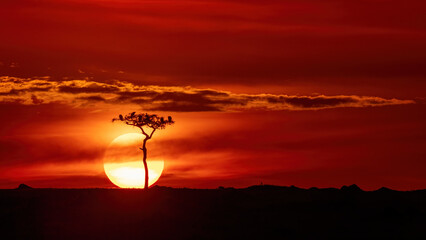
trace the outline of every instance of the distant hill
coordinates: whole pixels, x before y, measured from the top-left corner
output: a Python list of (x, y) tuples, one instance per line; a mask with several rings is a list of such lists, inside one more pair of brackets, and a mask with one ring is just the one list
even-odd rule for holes
[(426, 190), (408, 191), (404, 192), (381, 188), (375, 191), (364, 191), (355, 185), (338, 188), (316, 188), (304, 189), (293, 186), (287, 187), (267, 185), (258, 185), (240, 189), (221, 187), (217, 189), (179, 189), (167, 187), (153, 187), (147, 191), (134, 189), (33, 189), (29, 191), (20, 191), (27, 187), (0, 191), (0, 215), (2, 239), (258, 239), (422, 239), (426, 239)]
[(31, 189), (33, 188), (25, 184), (21, 184), (16, 188), (19, 189)]

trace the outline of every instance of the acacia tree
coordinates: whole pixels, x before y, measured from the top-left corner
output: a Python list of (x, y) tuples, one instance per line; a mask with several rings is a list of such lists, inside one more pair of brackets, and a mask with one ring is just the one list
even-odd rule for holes
[(164, 117), (160, 117), (155, 114), (150, 114), (146, 113), (136, 114), (136, 112), (132, 112), (124, 116), (120, 114), (118, 118), (113, 118), (112, 120), (113, 122), (118, 121), (124, 122), (127, 125), (138, 127), (142, 133), (145, 137), (142, 144), (140, 148), (143, 152), (143, 161), (145, 173), (145, 182), (144, 189), (148, 189), (148, 181), (149, 179), (147, 161), (147, 151), (146, 144), (149, 139), (151, 139), (154, 133), (158, 129), (164, 129), (168, 125), (172, 125), (174, 122), (170, 115), (166, 120)]

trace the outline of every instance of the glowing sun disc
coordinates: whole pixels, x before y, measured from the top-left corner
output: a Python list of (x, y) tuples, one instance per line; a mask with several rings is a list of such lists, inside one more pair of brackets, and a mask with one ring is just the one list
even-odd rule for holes
[[(143, 153), (139, 148), (141, 145), (144, 138), (143, 134), (132, 133), (128, 133), (115, 138), (110, 144), (105, 152), (104, 161), (104, 169), (107, 176), (114, 185), (123, 188), (143, 188), (145, 181), (145, 172), (142, 160)], [(148, 174), (149, 178), (148, 185), (150, 186), (154, 184), (160, 177), (164, 168), (164, 161), (162, 160), (149, 159), (149, 156), (147, 160), (148, 168)]]

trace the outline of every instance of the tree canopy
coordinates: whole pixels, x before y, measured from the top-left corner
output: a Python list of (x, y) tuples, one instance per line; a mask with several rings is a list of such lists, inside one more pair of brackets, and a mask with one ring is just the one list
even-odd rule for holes
[[(151, 114), (145, 113), (136, 114), (136, 112), (132, 112), (123, 116), (121, 113), (118, 118), (113, 118), (112, 121), (121, 121), (128, 125), (140, 128), (141, 129), (143, 134), (148, 137), (150, 138), (156, 129), (163, 129), (168, 125), (170, 125), (174, 123), (171, 116), (168, 116), (167, 119), (166, 119), (155, 114)], [(150, 135), (147, 134), (143, 128), (143, 127), (147, 127), (153, 129)]]

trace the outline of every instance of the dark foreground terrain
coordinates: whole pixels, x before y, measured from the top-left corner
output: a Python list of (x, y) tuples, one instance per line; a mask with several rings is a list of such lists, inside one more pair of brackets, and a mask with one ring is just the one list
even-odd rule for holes
[(255, 186), (244, 189), (234, 189), (222, 188), (211, 190), (177, 189), (162, 187), (154, 187), (148, 191), (138, 190), (103, 189), (30, 189), (0, 190), (1, 239), (192, 239), (356, 239), (426, 239), (426, 190), (403, 192), (384, 189), (365, 193), (354, 185), (340, 189), (302, 189), (293, 187)]

